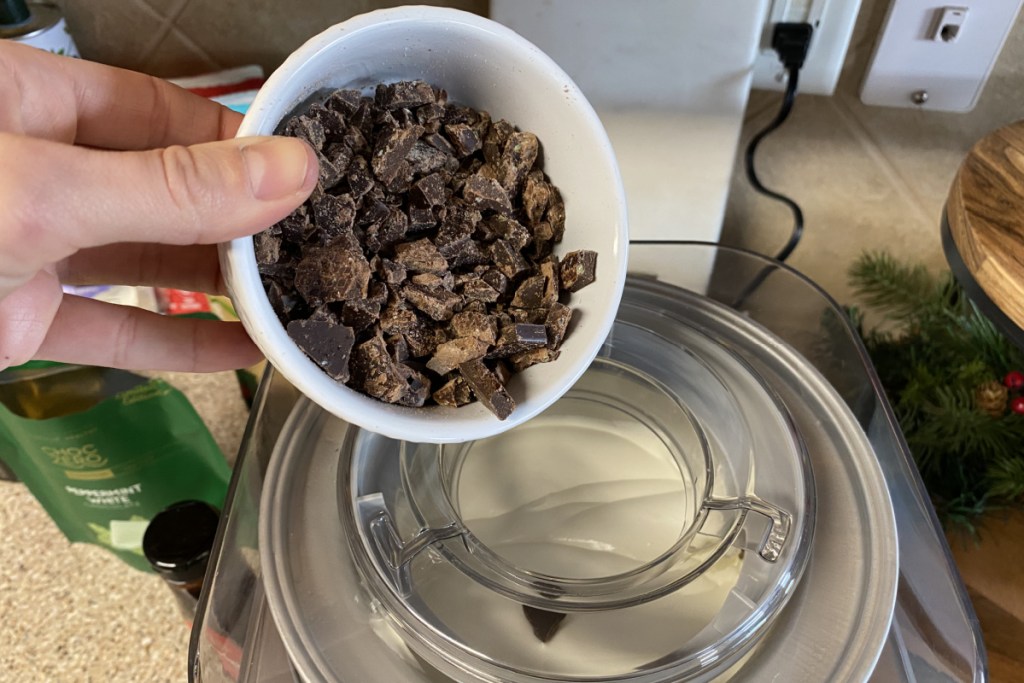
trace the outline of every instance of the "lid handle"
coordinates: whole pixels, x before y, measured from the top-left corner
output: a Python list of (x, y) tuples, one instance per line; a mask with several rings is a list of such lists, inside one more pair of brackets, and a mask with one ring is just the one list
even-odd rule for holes
[(789, 536), (792, 524), (792, 515), (784, 510), (755, 496), (748, 496), (743, 498), (731, 499), (722, 499), (710, 498), (704, 502), (705, 508), (717, 510), (744, 510), (758, 513), (768, 518), (770, 522), (770, 527), (759, 549), (759, 555), (768, 562), (774, 562), (778, 560)]

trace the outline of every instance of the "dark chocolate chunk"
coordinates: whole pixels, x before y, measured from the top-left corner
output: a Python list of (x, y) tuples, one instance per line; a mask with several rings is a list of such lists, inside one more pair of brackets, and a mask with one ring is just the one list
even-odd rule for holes
[(552, 201), (553, 195), (550, 184), (545, 181), (543, 172), (536, 170), (530, 172), (527, 176), (522, 195), (523, 207), (529, 222), (533, 224), (540, 222)]
[(509, 279), (502, 271), (492, 268), (481, 274), (481, 279), (498, 292), (500, 298), (505, 296), (508, 291)]
[(523, 612), (533, 631), (538, 640), (543, 643), (549, 642), (556, 634), (567, 615), (563, 613), (544, 610), (527, 605), (523, 605)]
[(545, 324), (549, 310), (545, 308), (523, 308), (513, 307), (508, 309), (508, 314), (510, 314), (515, 322), (520, 323), (539, 324), (541, 325)]
[(514, 410), (515, 402), (498, 379), (486, 366), (482, 361), (477, 359), (466, 362), (459, 367), (459, 371), (475, 396), (493, 413), (501, 420), (506, 419)]
[(411, 192), (411, 197), (422, 207), (429, 208), (443, 204), (446, 198), (445, 187), (445, 182), (441, 175), (434, 173), (425, 176), (416, 181)]
[(394, 207), (389, 207), (387, 214), (382, 220), (367, 227), (365, 235), (365, 246), (372, 254), (405, 238), (408, 228), (408, 218), (402, 210)]
[(518, 191), (537, 158), (539, 151), (539, 143), (537, 138), (534, 134), (527, 132), (513, 132), (508, 140), (498, 165), (501, 175), (501, 184), (510, 194)]
[(446, 154), (424, 142), (417, 140), (405, 158), (408, 163), (412, 173), (417, 176), (434, 173), (443, 169), (447, 166), (451, 156)]
[(589, 250), (578, 250), (568, 253), (561, 262), (560, 273), (562, 288), (570, 292), (575, 292), (592, 283), (596, 277), (597, 252)]
[(444, 126), (444, 130), (456, 153), (460, 157), (466, 157), (472, 154), (481, 148), (481, 141), (479, 136), (473, 128), (464, 123), (457, 123)]
[(300, 243), (304, 241), (312, 228), (305, 206), (298, 209), (294, 212), (280, 221), (274, 226), (278, 231), (283, 240)]
[(309, 108), (307, 112), (308, 117), (319, 122), (323, 128), (325, 134), (327, 138), (336, 137), (345, 129), (346, 123), (344, 115), (335, 110), (327, 108), (321, 104), (317, 103), (313, 103)]
[(342, 305), (341, 322), (352, 329), (356, 334), (369, 329), (379, 321), (381, 308), (380, 304), (366, 300), (358, 300), (354, 301), (347, 301)]
[(324, 152), (325, 155), (331, 162), (341, 175), (347, 171), (353, 156), (352, 150), (345, 143), (330, 143), (326, 148)]
[(538, 308), (544, 305), (546, 279), (544, 275), (535, 275), (527, 278), (520, 284), (515, 293), (512, 300), (511, 305), (517, 307), (531, 309)]
[(402, 284), (407, 278), (407, 271), (405, 266), (389, 259), (384, 258), (380, 260), (380, 265), (377, 271), (379, 275), (387, 284), (394, 285)]
[(412, 283), (430, 288), (438, 287), (453, 291), (455, 286), (454, 277), (450, 271), (446, 271), (440, 275), (433, 273), (419, 273), (409, 278)]
[(461, 285), (460, 290), (464, 297), (468, 300), (473, 300), (485, 302), (494, 302), (498, 301), (500, 297), (499, 292), (489, 284), (480, 278), (467, 281)]
[(547, 347), (554, 350), (559, 348), (564, 338), (567, 329), (572, 317), (572, 309), (567, 306), (556, 302), (551, 307), (544, 322), (547, 332), (548, 340)]
[(512, 355), (509, 359), (515, 372), (521, 372), (527, 368), (536, 364), (550, 362), (556, 360), (560, 354), (560, 350), (553, 350), (546, 347), (539, 347), (516, 354)]
[(326, 134), (323, 126), (319, 120), (306, 116), (300, 116), (292, 117), (288, 122), (284, 130), (285, 135), (298, 138), (303, 140), (310, 144), (316, 151), (320, 151), (323, 147), (326, 141)]
[(267, 231), (254, 236), (254, 245), (257, 263), (260, 264), (276, 264), (280, 258), (281, 242), (281, 238), (270, 234)]
[(351, 328), (324, 321), (304, 320), (293, 320), (287, 326), (287, 333), (302, 351), (331, 377), (342, 382), (347, 382), (349, 378), (349, 358), (354, 342), (354, 334)]
[(439, 375), (444, 375), (467, 361), (481, 358), (487, 353), (489, 346), (487, 342), (475, 337), (462, 337), (439, 344), (434, 351), (433, 357), (427, 362), (426, 367)]
[(401, 82), (377, 86), (375, 96), (375, 105), (390, 110), (435, 103), (435, 94), (430, 85), (421, 81), (405, 81)]
[(518, 323), (503, 325), (495, 347), (488, 354), (488, 358), (505, 358), (535, 348), (546, 345), (548, 341), (547, 333), (544, 325), (540, 324)]
[(422, 232), (430, 229), (436, 226), (436, 220), (433, 210), (429, 208), (425, 208), (409, 207), (409, 223), (408, 232), (413, 233)]
[(446, 321), (451, 319), (455, 312), (461, 308), (462, 297), (442, 288), (429, 288), (413, 284), (406, 284), (401, 290), (404, 297), (407, 301), (436, 321)]
[(314, 219), (316, 226), (321, 233), (320, 240), (322, 244), (330, 244), (337, 243), (350, 250), (360, 249), (360, 246), (352, 230), (356, 214), (355, 203), (350, 195), (334, 195), (326, 194), (313, 207)]
[(386, 341), (388, 351), (395, 363), (404, 363), (410, 359), (410, 352), (405, 338), (400, 334), (389, 335)]
[(437, 404), (450, 407), (459, 407), (467, 404), (472, 401), (471, 390), (463, 377), (459, 375), (452, 378), (433, 393), (433, 399)]
[(314, 306), (334, 301), (345, 301), (366, 297), (370, 274), (369, 264), (360, 252), (349, 249), (334, 247), (317, 247), (305, 253), (296, 267), (295, 274), (295, 287), (310, 304)]
[(424, 136), (423, 140), (428, 144), (439, 150), (445, 154), (454, 157), (455, 155), (455, 149), (447, 139), (442, 135), (435, 131)]
[(398, 374), (406, 381), (404, 391), (397, 402), (402, 405), (413, 407), (422, 407), (430, 396), (431, 383), (425, 374), (404, 363), (397, 365)]
[(319, 167), (319, 185), (324, 190), (330, 190), (340, 181), (343, 175), (343, 171), (335, 166), (332, 161), (321, 153), (317, 152)]
[(434, 102), (419, 106), (415, 110), (416, 121), (428, 132), (438, 132), (444, 113), (444, 106)]
[(308, 319), (310, 321), (328, 322), (334, 325), (341, 324), (341, 321), (335, 312), (331, 310), (330, 305), (325, 304), (316, 308), (310, 315)]
[(514, 246), (504, 239), (498, 239), (489, 246), (489, 252), (495, 266), (508, 278), (513, 279), (528, 269), (529, 265), (519, 251)]
[(417, 328), (422, 324), (415, 312), (399, 300), (392, 300), (382, 309), (380, 320), (381, 328), (385, 334), (405, 334)]
[(423, 130), (419, 125), (406, 128), (397, 128), (381, 135), (375, 145), (371, 162), (372, 169), (376, 177), (383, 182), (388, 183), (394, 180), (402, 170), (401, 165)]
[(481, 340), (490, 345), (495, 344), (497, 337), (497, 323), (494, 317), (483, 312), (468, 309), (468, 305), (463, 311), (454, 315), (450, 322), (449, 327), (454, 337), (473, 337)]
[(368, 289), (366, 301), (376, 304), (382, 307), (389, 301), (389, 290), (386, 284), (377, 280), (371, 280)]
[(540, 264), (540, 273), (545, 278), (544, 293), (542, 299), (542, 305), (549, 307), (555, 304), (558, 300), (560, 285), (560, 265), (557, 256), (550, 256), (545, 261)]
[(454, 268), (481, 265), (489, 262), (487, 255), (479, 243), (473, 240), (468, 240), (448, 247), (441, 252), (445, 254), (450, 266)]
[(508, 194), (498, 181), (476, 174), (467, 178), (462, 190), (462, 196), (476, 208), (482, 211), (489, 210), (505, 214), (511, 213), (512, 209)]
[(530, 231), (517, 221), (508, 216), (497, 214), (489, 217), (477, 226), (477, 231), (485, 241), (492, 241), (499, 238), (503, 238), (518, 249), (524, 248), (532, 238)]
[(515, 131), (514, 127), (507, 121), (500, 120), (492, 123), (484, 137), (483, 146), (483, 152), (485, 160), (489, 163), (497, 165), (500, 161), (508, 140)]
[(415, 241), (395, 244), (395, 261), (405, 267), (407, 271), (415, 273), (429, 273), (440, 274), (446, 272), (449, 267), (444, 257), (432, 241), (427, 238), (423, 238)]
[(565, 209), (564, 202), (556, 189), (552, 188), (553, 197), (551, 204), (545, 213), (545, 221), (551, 225), (552, 235), (552, 240), (557, 243), (561, 241), (563, 237), (565, 228)]
[(433, 355), (434, 351), (438, 345), (447, 341), (447, 337), (441, 329), (427, 324), (421, 324), (420, 326), (404, 334), (411, 355), (417, 358), (428, 358)]
[(355, 385), (362, 388), (368, 395), (389, 403), (396, 403), (406, 394), (407, 380), (398, 372), (398, 367), (388, 352), (386, 344), (379, 334), (355, 347), (350, 364), (351, 375)]
[(355, 199), (362, 197), (374, 186), (375, 182), (369, 168), (367, 161), (362, 157), (355, 157), (350, 163), (348, 171), (347, 181), (352, 195)]
[(342, 138), (342, 142), (352, 150), (354, 155), (359, 155), (355, 158), (363, 158), (361, 155), (367, 155), (370, 150), (370, 146), (361, 128), (353, 125), (347, 128)]
[(333, 92), (324, 103), (325, 107), (343, 114), (346, 116), (350, 116), (356, 112), (362, 100), (362, 95), (358, 90), (350, 89), (341, 89)]

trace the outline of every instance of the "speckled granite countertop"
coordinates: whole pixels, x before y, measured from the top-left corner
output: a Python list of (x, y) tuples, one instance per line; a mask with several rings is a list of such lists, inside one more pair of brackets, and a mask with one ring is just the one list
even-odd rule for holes
[[(0, 625), (0, 683), (89, 683), (180, 683), (186, 680), (189, 631), (168, 588), (158, 577), (134, 570), (101, 548), (83, 544), (70, 545), (46, 513), (22, 485), (0, 482)], [(188, 375), (163, 372), (160, 376), (184, 392), (206, 422), (223, 452), (233, 460), (241, 438), (247, 415), (234, 374)]]

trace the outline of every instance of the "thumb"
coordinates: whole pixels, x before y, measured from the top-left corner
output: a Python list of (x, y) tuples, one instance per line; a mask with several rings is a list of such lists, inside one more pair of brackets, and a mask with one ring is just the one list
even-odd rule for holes
[(258, 232), (281, 219), (306, 199), (317, 182), (318, 164), (313, 149), (298, 139), (279, 137), (253, 137), (139, 152), (120, 152), (81, 148), (28, 137), (0, 134), (0, 206), (0, 279), (32, 274), (45, 264), (55, 262), (83, 248), (125, 241), (176, 244), (215, 243)]

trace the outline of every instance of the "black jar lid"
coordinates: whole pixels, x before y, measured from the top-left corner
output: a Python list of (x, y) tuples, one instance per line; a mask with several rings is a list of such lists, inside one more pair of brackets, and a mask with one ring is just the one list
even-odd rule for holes
[(168, 507), (153, 517), (144, 534), (142, 548), (147, 559), (154, 570), (168, 580), (177, 583), (189, 583), (203, 578), (213, 545), (219, 521), (219, 513), (215, 508), (203, 501), (182, 501)]

